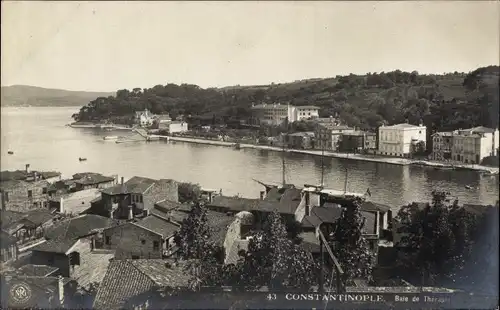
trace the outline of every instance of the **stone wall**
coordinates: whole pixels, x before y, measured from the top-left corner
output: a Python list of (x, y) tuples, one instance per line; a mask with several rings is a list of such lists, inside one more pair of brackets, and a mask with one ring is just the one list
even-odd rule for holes
[[(104, 244), (103, 247), (107, 249), (112, 249), (116, 250), (115, 259), (131, 259), (132, 256), (144, 259), (156, 258), (157, 259), (162, 258), (162, 253), (163, 245), (162, 238), (160, 235), (131, 223), (127, 223), (122, 225), (107, 229), (103, 231)], [(157, 250), (154, 249), (154, 241), (158, 242), (159, 246)]]

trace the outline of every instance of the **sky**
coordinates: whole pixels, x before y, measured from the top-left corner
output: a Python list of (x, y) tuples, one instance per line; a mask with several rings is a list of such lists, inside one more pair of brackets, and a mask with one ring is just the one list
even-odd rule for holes
[(421, 73), (468, 72), (482, 66), (499, 65), (500, 51), (500, 1), (449, 1), (419, 2), (415, 1), (383, 2), (278, 2), (101, 2), (1, 1), (1, 86), (18, 84), (71, 90), (110, 91), (133, 87), (149, 88), (159, 84), (176, 83), (196, 84), (202, 87), (219, 87), (233, 85), (249, 85), (288, 82), (300, 79), (328, 77), (352, 73), (357, 74), (395, 70), (416, 71)]

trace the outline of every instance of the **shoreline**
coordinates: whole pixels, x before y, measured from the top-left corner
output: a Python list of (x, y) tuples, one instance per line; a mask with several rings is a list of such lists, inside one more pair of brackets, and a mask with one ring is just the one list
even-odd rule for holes
[[(373, 157), (368, 155), (336, 153), (325, 151), (323, 156), (328, 157), (341, 158), (362, 161), (374, 162), (390, 164), (402, 166), (414, 165), (441, 168), (450, 168), (454, 170), (466, 170), (490, 173), (494, 175), (499, 173), (499, 168), (490, 167), (478, 165), (464, 164), (460, 164), (454, 165), (443, 163), (420, 160), (407, 159), (403, 158), (379, 157)], [(151, 135), (168, 141), (184, 142), (191, 143), (204, 144), (216, 146), (234, 147), (237, 143), (212, 140), (192, 138), (175, 137), (159, 135)], [(240, 149), (256, 149), (283, 152), (282, 148), (278, 147), (240, 143)], [(312, 150), (287, 149), (286, 152), (322, 156), (322, 151)]]

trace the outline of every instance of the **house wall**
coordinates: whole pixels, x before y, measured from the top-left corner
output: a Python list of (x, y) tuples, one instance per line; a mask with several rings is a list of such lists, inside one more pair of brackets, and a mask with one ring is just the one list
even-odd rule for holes
[(188, 131), (188, 124), (185, 122), (181, 122), (179, 123), (170, 123), (168, 124), (169, 132), (170, 133), (184, 132)]
[(165, 181), (161, 181), (155, 183), (143, 196), (143, 210), (150, 210), (154, 208), (155, 203), (166, 199), (173, 201), (178, 202), (178, 186), (177, 182), (173, 181), (169, 182)]
[[(86, 254), (90, 254), (92, 250), (92, 240), (89, 236), (89, 238), (83, 238), (79, 239), (77, 243), (71, 248), (70, 252), (78, 252), (80, 255), (80, 265), (70, 266), (69, 268), (70, 272), (70, 276), (73, 276), (75, 274), (82, 274), (82, 270), (87, 270), (89, 266), (84, 266), (89, 263), (85, 261), (85, 257), (89, 255)], [(69, 264), (69, 258), (68, 260), (68, 266)]]
[(267, 104), (264, 107), (260, 106), (252, 108), (252, 115), (254, 119), (256, 119), (259, 124), (274, 125), (281, 125), (286, 119), (288, 116), (289, 123), (295, 121), (295, 107), (290, 106), (286, 105), (274, 104)]
[(490, 133), (486, 133), (482, 135), (472, 134), (471, 135), (467, 134), (455, 135), (453, 138), (453, 145), (451, 154), (453, 160), (460, 161), (465, 163), (480, 164), (483, 158), (490, 156), (496, 153), (494, 146), (494, 135)]
[(81, 185), (83, 184), (76, 183), (75, 189), (78, 191), (96, 188), (99, 189), (103, 189), (111, 187), (115, 185), (116, 183), (113, 179), (112, 181), (95, 184)]
[[(46, 180), (40, 180), (31, 182), (21, 181), (12, 186), (2, 188), (3, 192), (6, 193), (5, 204), (5, 209), (15, 211), (24, 212), (45, 207), (48, 205), (48, 196), (47, 191), (49, 184)], [(28, 196), (28, 191), (31, 191), (31, 197)]]
[(2, 243), (2, 247), (0, 250), (0, 259), (1, 263), (9, 263), (9, 262), (17, 260), (18, 249), (16, 244), (6, 245), (4, 246)]
[(379, 153), (383, 155), (396, 156), (402, 157), (410, 154), (411, 150), (412, 140), (415, 139), (418, 141), (422, 141), (426, 143), (426, 126), (416, 126), (411, 128), (389, 127), (383, 127), (379, 127)]
[(315, 118), (319, 117), (319, 109), (317, 109), (310, 107), (307, 108), (295, 107), (295, 117), (293, 121), (299, 121), (311, 118)]
[[(103, 231), (104, 244), (103, 247), (107, 249), (112, 249), (116, 250), (115, 259), (131, 259), (133, 255), (143, 259), (158, 258), (162, 258), (163, 243), (161, 235), (138, 226), (131, 223), (126, 223), (126, 224), (107, 229)], [(153, 242), (155, 241), (159, 242), (159, 249), (154, 251)], [(144, 245), (142, 242), (144, 239)]]

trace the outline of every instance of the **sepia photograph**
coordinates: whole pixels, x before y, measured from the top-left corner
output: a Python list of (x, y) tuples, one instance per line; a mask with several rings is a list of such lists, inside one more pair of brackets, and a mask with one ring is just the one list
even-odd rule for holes
[(0, 164), (1, 246), (0, 279), (2, 309), (201, 309), (499, 309), (499, 192), (500, 1), (1, 1), (1, 119)]

